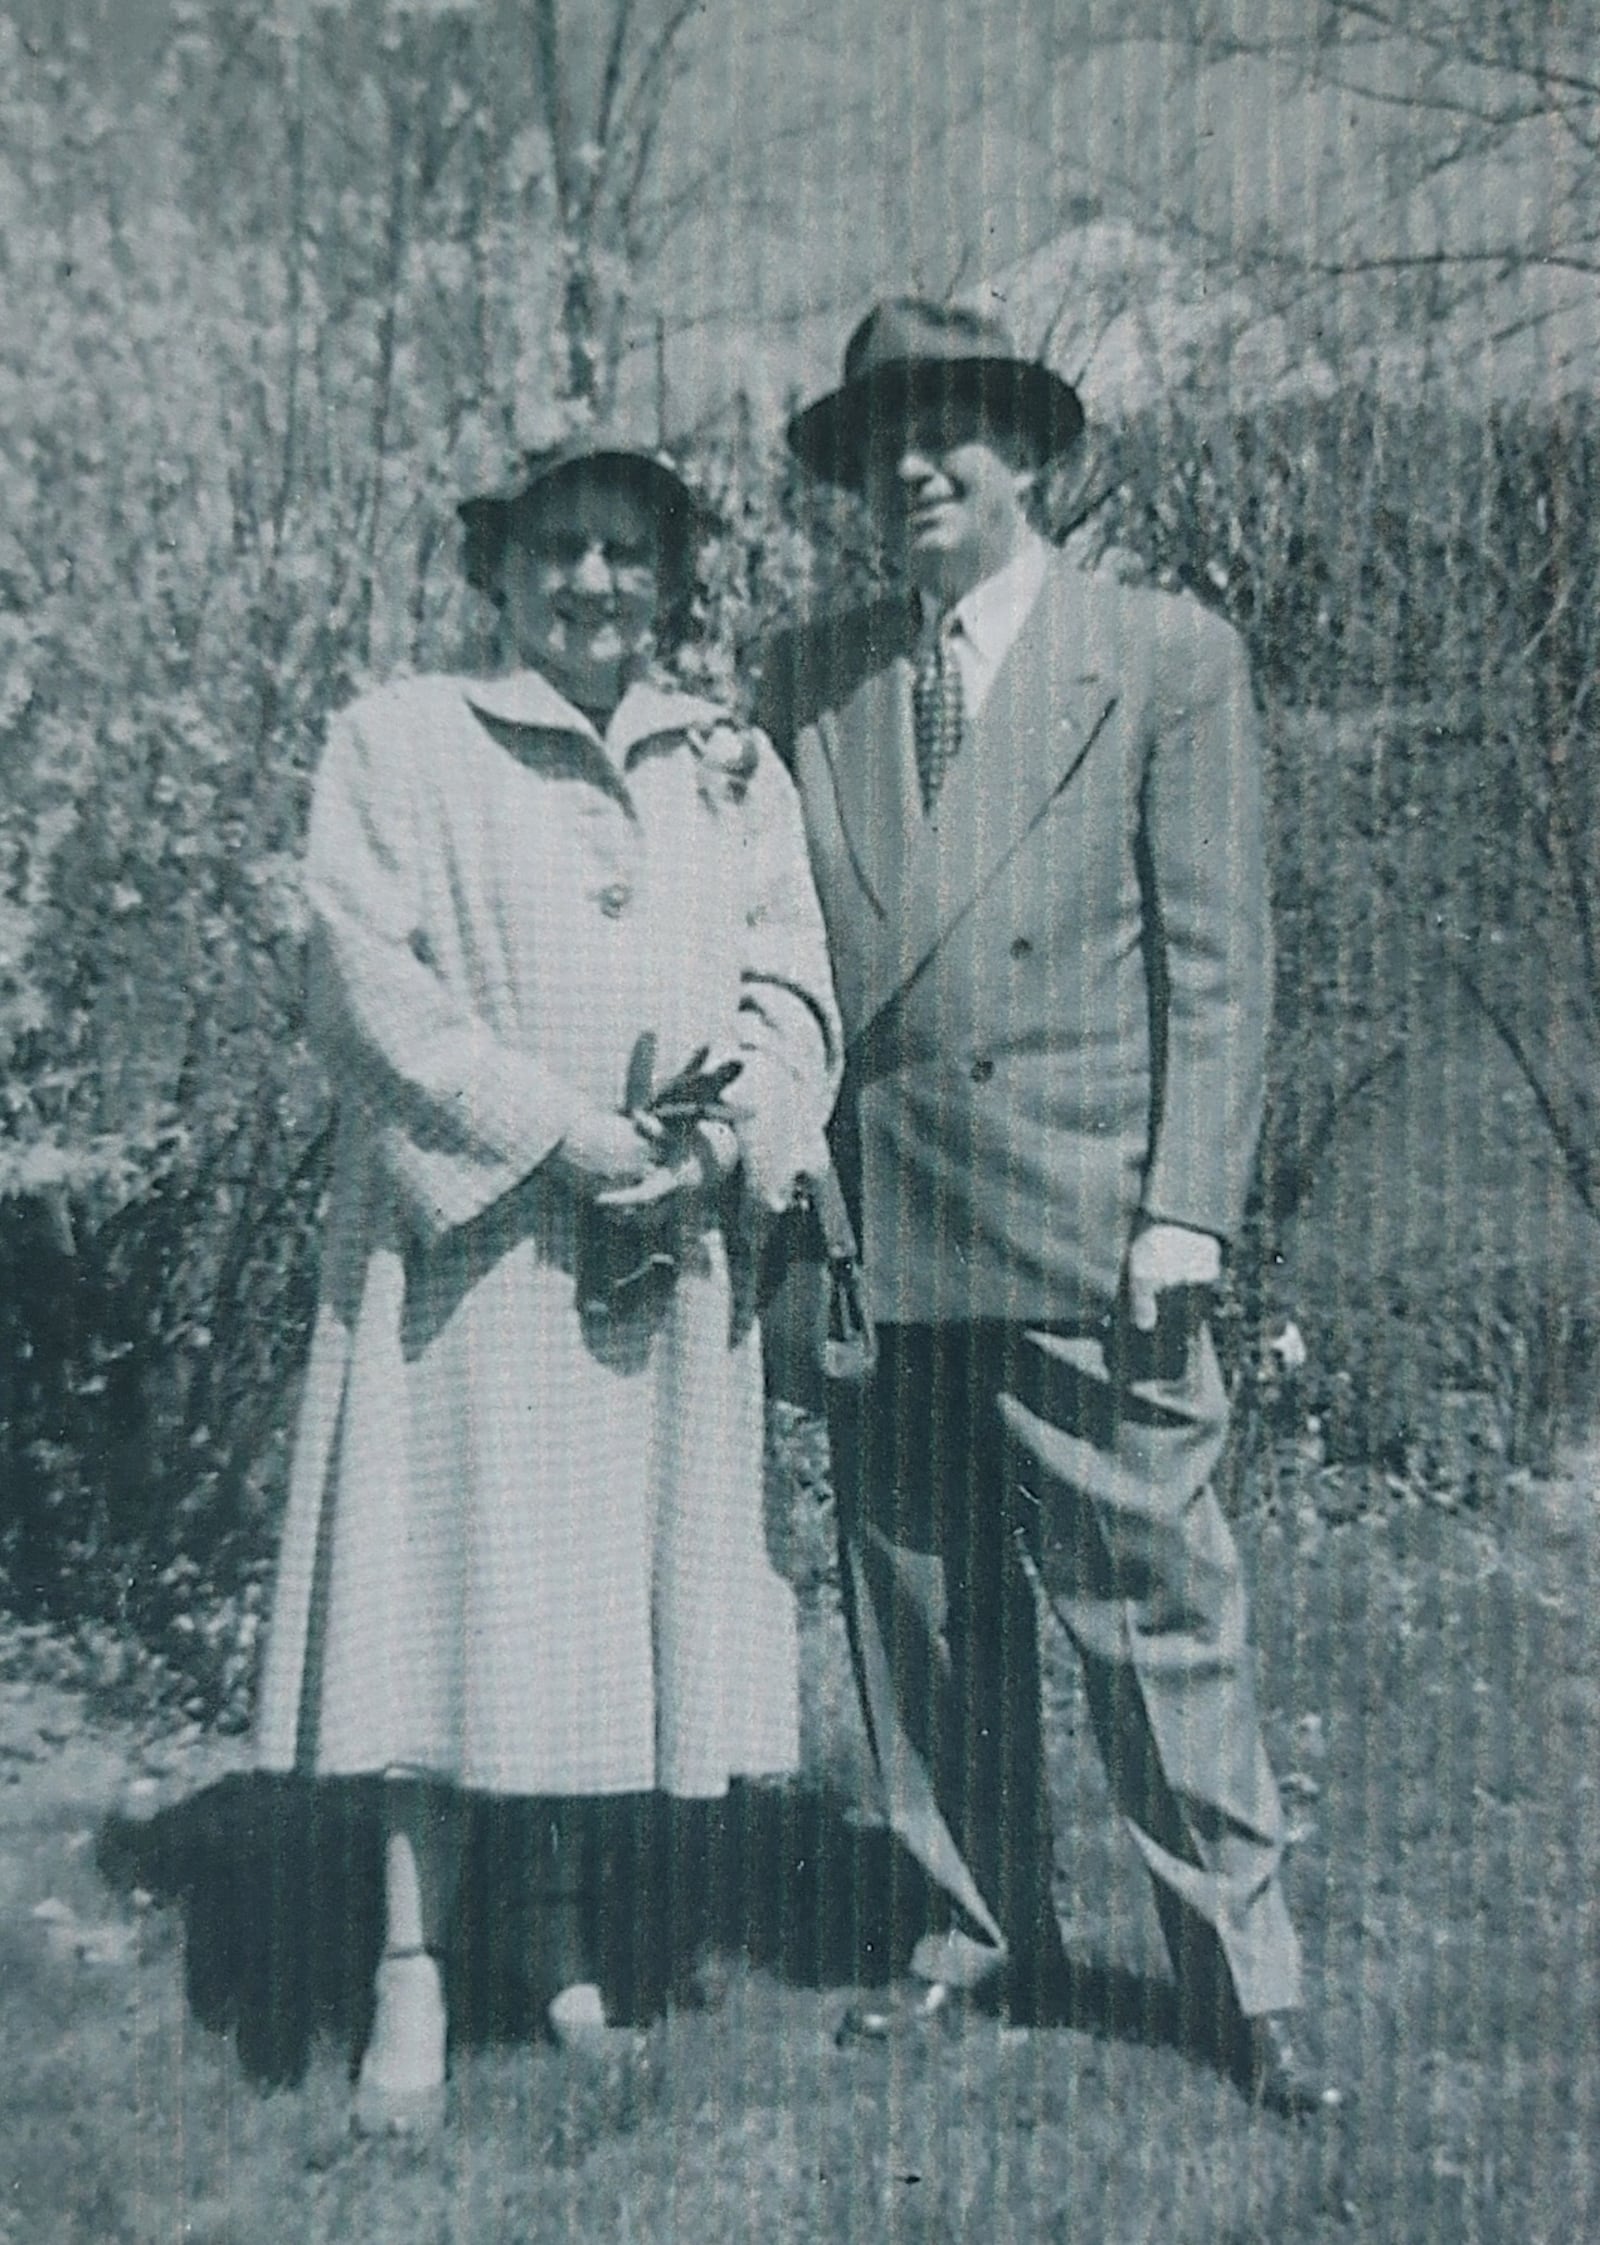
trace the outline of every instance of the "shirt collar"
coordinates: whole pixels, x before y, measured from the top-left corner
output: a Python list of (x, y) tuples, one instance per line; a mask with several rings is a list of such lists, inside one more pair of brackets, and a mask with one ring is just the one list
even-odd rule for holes
[(956, 623), (982, 660), (993, 669), (1005, 658), (1037, 601), (1048, 569), (1050, 548), (1044, 539), (1028, 528), (1010, 559), (999, 570), (967, 592), (941, 619), (924, 593), (921, 598), (922, 625), (925, 631), (942, 622), (948, 628)]
[(491, 680), (471, 682), (466, 699), (476, 709), (507, 724), (533, 729), (570, 732), (600, 745), (613, 763), (622, 768), (632, 750), (646, 739), (695, 727), (710, 727), (724, 721), (724, 713), (713, 703), (648, 680), (635, 681), (626, 691), (602, 737), (585, 714), (569, 701), (537, 670), (525, 669)]

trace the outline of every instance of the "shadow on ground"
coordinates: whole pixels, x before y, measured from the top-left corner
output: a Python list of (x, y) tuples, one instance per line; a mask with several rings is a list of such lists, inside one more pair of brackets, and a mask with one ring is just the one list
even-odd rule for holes
[[(373, 1782), (321, 1783), (244, 1772), (227, 1777), (147, 1820), (110, 1817), (99, 1834), (99, 1865), (110, 1882), (176, 1906), (184, 1924), (187, 2003), (200, 2024), (234, 2035), (244, 2069), (264, 2085), (298, 2082), (320, 2033), (357, 2052), (368, 2028), (371, 1980), (381, 1938), (382, 1788)], [(709, 1816), (660, 1801), (605, 1804), (605, 1874), (594, 1897), (598, 1946), (616, 2015), (647, 2023), (669, 2003), (708, 2002), (725, 1961), (735, 1956), (797, 1987), (843, 1989), (886, 1982), (925, 1918), (921, 1878), (880, 1829), (864, 1826), (826, 1793), (768, 1786), (738, 1789)], [(537, 1803), (475, 1802), (468, 1829), (450, 1972), (453, 2035), (468, 2044), (537, 2037), (548, 1995), (528, 1874)], [(1177, 2028), (1170, 1988), (1104, 1962), (1074, 1959), (1060, 1997), (1061, 2024), (1143, 2045), (1171, 2043)]]

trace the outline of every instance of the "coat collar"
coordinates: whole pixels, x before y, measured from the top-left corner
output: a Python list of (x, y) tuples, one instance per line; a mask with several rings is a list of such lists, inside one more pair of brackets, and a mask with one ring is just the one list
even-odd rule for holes
[(599, 747), (618, 770), (624, 769), (634, 749), (663, 735), (713, 727), (727, 722), (726, 714), (710, 701), (644, 679), (629, 686), (602, 737), (584, 714), (564, 698), (542, 673), (528, 668), (489, 680), (471, 680), (464, 695), (473, 711), (518, 729), (575, 734), (585, 743)]
[(876, 671), (823, 729), (840, 811), (859, 879), (873, 910), (856, 921), (849, 971), (842, 972), (853, 1034), (859, 1034), (920, 971), (1079, 771), (1117, 697), (1098, 662), (1087, 590), (1077, 571), (1053, 564), (1032, 613), (1014, 641), (958, 758), (949, 769), (934, 818), (922, 813), (915, 770), (909, 664), (901, 658)]

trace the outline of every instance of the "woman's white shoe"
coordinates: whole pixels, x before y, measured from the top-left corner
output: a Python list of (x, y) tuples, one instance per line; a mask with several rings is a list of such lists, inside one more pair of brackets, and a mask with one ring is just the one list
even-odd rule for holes
[(376, 2007), (371, 2035), (361, 2063), (352, 2111), (352, 2123), (359, 2134), (423, 2135), (439, 2129), (444, 2118), (447, 2017), (441, 1974), (435, 1957), (420, 1951), (381, 1959), (376, 1976)]
[(640, 2038), (632, 2028), (613, 2025), (608, 2021), (600, 1988), (593, 1982), (574, 1982), (563, 1988), (548, 2004), (546, 2018), (552, 2037), (563, 2051), (593, 2059), (619, 2057), (637, 2048)]

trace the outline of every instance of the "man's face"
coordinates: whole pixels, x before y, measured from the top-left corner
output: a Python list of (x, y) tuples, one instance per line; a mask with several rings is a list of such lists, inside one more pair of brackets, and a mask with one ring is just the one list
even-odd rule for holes
[(1013, 556), (1027, 528), (1027, 504), (1037, 474), (1019, 441), (988, 423), (979, 409), (942, 405), (914, 406), (907, 414), (874, 430), (866, 451), (864, 483), (866, 499), (888, 548), (903, 561), (911, 581), (948, 604), (997, 572)]
[(562, 476), (541, 491), (530, 525), (508, 541), (501, 569), (501, 605), (504, 628), (514, 659), (544, 673), (560, 692), (583, 709), (609, 714), (652, 650), (663, 597), (663, 547), (660, 521), (645, 501), (626, 482), (574, 473)]

